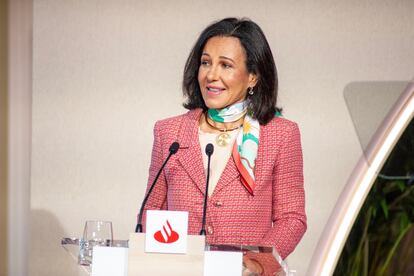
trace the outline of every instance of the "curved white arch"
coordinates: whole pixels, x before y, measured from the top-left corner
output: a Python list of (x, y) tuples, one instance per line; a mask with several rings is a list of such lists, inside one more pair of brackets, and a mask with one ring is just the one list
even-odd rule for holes
[(332, 275), (346, 240), (360, 209), (378, 174), (390, 153), (414, 115), (414, 80), (412, 80), (398, 100), (394, 105), (372, 138), (364, 154), (358, 162), (344, 188), (325, 227), (314, 253), (308, 271), (307, 275)]

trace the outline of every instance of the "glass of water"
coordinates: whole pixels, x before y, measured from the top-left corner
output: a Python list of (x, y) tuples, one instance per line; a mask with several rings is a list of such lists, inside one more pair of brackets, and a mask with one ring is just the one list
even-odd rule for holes
[(86, 221), (83, 236), (79, 243), (79, 254), (78, 263), (81, 265), (90, 266), (92, 263), (92, 254), (94, 246), (111, 246), (113, 239), (112, 223), (109, 221)]

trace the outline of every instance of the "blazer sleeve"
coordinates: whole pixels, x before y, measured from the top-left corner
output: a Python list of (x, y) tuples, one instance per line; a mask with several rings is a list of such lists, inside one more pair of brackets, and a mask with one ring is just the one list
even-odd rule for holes
[[(143, 219), (143, 229), (145, 233), (146, 219), (146, 210), (154, 210), (167, 209), (167, 181), (165, 177), (164, 171), (162, 171), (148, 200), (146, 206), (144, 210)], [(149, 192), (150, 187), (163, 163), (165, 158), (163, 152), (163, 147), (161, 139), (161, 127), (159, 122), (157, 122), (154, 127), (154, 141), (153, 145), (150, 165), (149, 170), (149, 174), (145, 196)]]
[(263, 244), (275, 246), (278, 252), (284, 260), (294, 249), (306, 231), (307, 226), (305, 210), (305, 201), (303, 177), (303, 161), (299, 129), (295, 122), (287, 133), (286, 137), (277, 158), (273, 172), (273, 184), (272, 217), (273, 225), (271, 229), (265, 236), (263, 240)]

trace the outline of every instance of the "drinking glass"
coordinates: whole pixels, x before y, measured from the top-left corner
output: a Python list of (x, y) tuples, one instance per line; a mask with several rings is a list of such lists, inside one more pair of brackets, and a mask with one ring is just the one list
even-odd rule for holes
[(78, 263), (81, 265), (90, 266), (92, 263), (92, 254), (94, 246), (111, 246), (113, 239), (112, 223), (109, 221), (86, 221), (83, 236), (79, 243), (79, 254)]

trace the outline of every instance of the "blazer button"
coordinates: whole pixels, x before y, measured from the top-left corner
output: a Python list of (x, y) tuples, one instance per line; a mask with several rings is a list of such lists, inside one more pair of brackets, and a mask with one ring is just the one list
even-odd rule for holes
[(207, 229), (208, 234), (212, 235), (214, 233), (213, 230), (212, 226), (208, 226)]
[(213, 204), (217, 207), (220, 207), (224, 204), (220, 201), (217, 201)]

